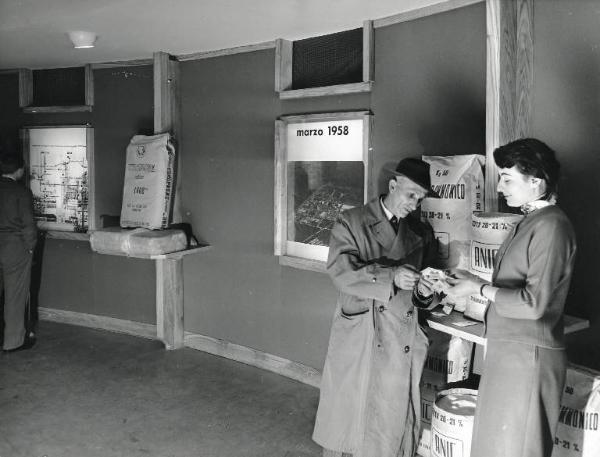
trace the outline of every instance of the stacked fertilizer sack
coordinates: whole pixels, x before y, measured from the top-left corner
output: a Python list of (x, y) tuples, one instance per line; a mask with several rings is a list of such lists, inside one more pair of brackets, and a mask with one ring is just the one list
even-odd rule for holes
[(103, 254), (123, 255), (132, 256), (146, 256), (170, 253), (183, 250), (187, 248), (187, 238), (185, 233), (181, 230), (150, 230), (142, 228), (130, 229), (124, 229), (120, 227), (111, 227), (94, 231), (90, 234), (90, 244), (93, 251)]
[[(480, 155), (459, 155), (455, 156), (423, 156), (423, 161), (430, 163), (431, 187), (441, 198), (426, 198), (421, 205), (421, 219), (428, 221), (432, 227), (437, 241), (438, 251), (436, 260), (439, 268), (453, 268), (468, 269), (471, 239), (471, 217), (474, 212), (482, 212), (484, 205), (484, 178), (483, 171), (484, 157)], [(466, 300), (461, 300), (448, 297), (458, 311), (464, 311), (466, 306)]]
[(92, 249), (98, 253), (129, 255), (134, 256), (163, 254), (182, 250), (187, 247), (187, 236), (182, 230), (163, 230), (169, 225), (174, 184), (175, 151), (168, 133), (151, 136), (136, 135), (131, 139), (126, 152), (126, 165), (120, 223), (120, 227), (113, 227), (96, 231), (91, 234), (90, 240)]
[(427, 332), (430, 343), (420, 384), (421, 400), (421, 433), (417, 454), (424, 457), (431, 457), (431, 442), (432, 438), (431, 429), (433, 406), (437, 394), (446, 387), (448, 383), (460, 381), (467, 379), (470, 368), (473, 343), (429, 328)]
[(473, 426), (477, 399), (477, 391), (463, 388), (456, 388), (439, 392), (433, 407), (431, 455), (433, 457), (470, 457)]
[(421, 205), (422, 218), (430, 223), (434, 231), (438, 244), (438, 262), (440, 268), (467, 268), (471, 235), (471, 213), (482, 211), (484, 203), (484, 182), (483, 169), (484, 157), (479, 155), (458, 155), (445, 157), (441, 156), (423, 156), (423, 160), (430, 164), (431, 183), (432, 189), (438, 193), (441, 199), (426, 198)]
[(554, 449), (551, 457), (596, 457), (600, 455), (600, 373), (586, 368), (574, 365), (569, 365), (561, 403), (561, 408), (558, 425), (555, 434)]
[(173, 189), (175, 158), (175, 151), (168, 133), (151, 136), (136, 135), (132, 138), (126, 152), (126, 167), (124, 183), (123, 198), (120, 223), (122, 227), (141, 227), (149, 229), (162, 229), (167, 227), (169, 223)]
[[(473, 213), (471, 227), (471, 241), (469, 271), (487, 281), (491, 282), (495, 257), (502, 243), (522, 218), (522, 215), (507, 213), (491, 213)], [(482, 321), (489, 301), (480, 295), (476, 294), (469, 296), (466, 303), (465, 316)]]

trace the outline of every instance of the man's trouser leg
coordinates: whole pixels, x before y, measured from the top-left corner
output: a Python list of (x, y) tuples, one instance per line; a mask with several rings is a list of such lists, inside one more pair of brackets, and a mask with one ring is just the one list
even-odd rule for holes
[(3, 349), (8, 350), (16, 348), (23, 344), (25, 336), (25, 309), (29, 291), (31, 270), (32, 256), (24, 249), (22, 244), (17, 242), (3, 247), (0, 260), (5, 292), (4, 315), (5, 326), (4, 335)]

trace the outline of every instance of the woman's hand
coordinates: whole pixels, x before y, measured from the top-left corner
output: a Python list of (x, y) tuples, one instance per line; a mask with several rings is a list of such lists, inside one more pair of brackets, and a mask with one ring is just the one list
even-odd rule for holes
[(461, 279), (469, 279), (477, 280), (481, 279), (477, 276), (466, 270), (458, 269), (454, 268), (452, 269), (446, 270), (446, 277), (448, 278)]
[(485, 281), (473, 274), (464, 270), (452, 270), (447, 276), (447, 282), (452, 286), (447, 291), (448, 294), (453, 296), (460, 297), (471, 295), (478, 295), (482, 285), (487, 283)]

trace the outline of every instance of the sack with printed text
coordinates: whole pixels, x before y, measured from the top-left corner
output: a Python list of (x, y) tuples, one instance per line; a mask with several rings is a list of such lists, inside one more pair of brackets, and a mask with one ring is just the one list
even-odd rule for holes
[(132, 138), (127, 148), (123, 198), (120, 222), (121, 227), (141, 227), (151, 229), (164, 229), (169, 225), (172, 202), (175, 162), (175, 152), (169, 133), (151, 136), (137, 135)]
[(569, 365), (562, 397), (559, 418), (555, 434), (554, 446), (552, 457), (596, 457), (600, 455), (600, 372), (573, 365)]
[(431, 416), (435, 399), (438, 392), (446, 388), (448, 383), (461, 381), (467, 379), (470, 371), (473, 343), (464, 339), (434, 330), (428, 329), (429, 346), (420, 384), (421, 402), (421, 426), (417, 454), (423, 457), (430, 457), (431, 425)]
[(471, 235), (471, 213), (482, 211), (484, 203), (484, 178), (483, 171), (484, 157), (480, 155), (456, 155), (454, 156), (422, 156), (423, 160), (430, 164), (431, 188), (441, 197), (440, 199), (426, 198), (421, 205), (421, 215), (423, 220), (427, 220), (432, 225), (438, 248), (437, 262), (439, 267), (446, 268), (458, 268), (467, 269), (469, 264), (470, 243)]

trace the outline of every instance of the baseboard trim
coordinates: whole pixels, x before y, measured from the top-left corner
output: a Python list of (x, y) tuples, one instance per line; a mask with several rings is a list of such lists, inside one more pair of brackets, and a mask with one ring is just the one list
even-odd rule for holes
[(151, 339), (157, 339), (156, 330), (156, 325), (120, 319), (104, 316), (94, 315), (66, 310), (54, 309), (40, 307), (38, 310), (39, 318), (43, 320), (68, 324), (76, 325), (119, 333)]
[[(314, 387), (319, 388), (321, 380), (321, 373), (313, 368), (281, 357), (215, 338), (185, 331), (184, 338), (184, 346), (260, 368), (298, 381)], [(64, 310), (39, 307), (38, 312), (39, 318), (42, 320), (81, 326), (151, 339), (158, 339), (155, 325), (108, 317)]]
[(185, 332), (184, 337), (184, 344), (185, 346), (215, 355), (220, 356), (273, 372), (286, 377), (296, 380), (314, 387), (319, 388), (321, 380), (321, 373), (317, 370), (311, 367), (295, 362), (277, 356), (223, 340), (189, 332)]

